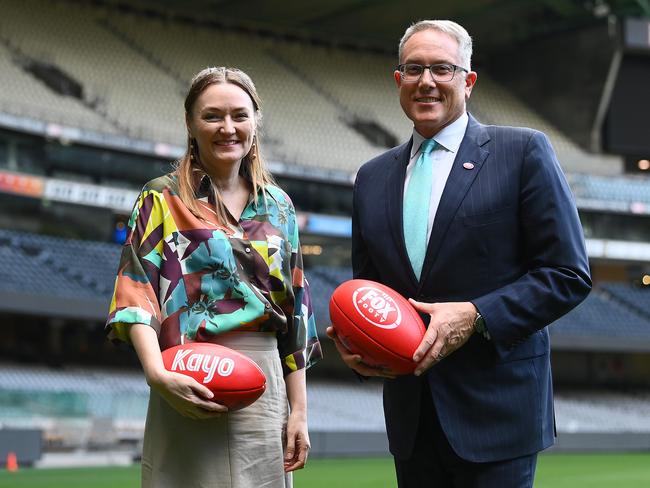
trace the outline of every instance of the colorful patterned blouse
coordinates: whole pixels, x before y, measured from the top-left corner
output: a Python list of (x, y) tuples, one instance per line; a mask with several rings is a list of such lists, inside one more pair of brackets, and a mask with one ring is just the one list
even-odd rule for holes
[(158, 334), (161, 350), (186, 342), (209, 342), (218, 334), (232, 330), (275, 331), (285, 374), (311, 365), (323, 356), (316, 330), (308, 284), (303, 272), (295, 212), (290, 198), (276, 186), (269, 186), (259, 195), (257, 205), (251, 197), (237, 225), (222, 226), (214, 222), (209, 178), (204, 176), (199, 189), (199, 202), (207, 222), (196, 218), (179, 199), (175, 175), (165, 175), (146, 184), (137, 201), (129, 222), (129, 234), (123, 248), (107, 324), (110, 339), (129, 341), (129, 326), (134, 323), (150, 325)]

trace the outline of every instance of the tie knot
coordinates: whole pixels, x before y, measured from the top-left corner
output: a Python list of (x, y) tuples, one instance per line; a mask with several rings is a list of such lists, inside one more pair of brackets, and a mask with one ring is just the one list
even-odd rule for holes
[(435, 140), (433, 139), (426, 139), (422, 142), (421, 147), (421, 152), (424, 154), (428, 154), (432, 152), (435, 148), (437, 144)]

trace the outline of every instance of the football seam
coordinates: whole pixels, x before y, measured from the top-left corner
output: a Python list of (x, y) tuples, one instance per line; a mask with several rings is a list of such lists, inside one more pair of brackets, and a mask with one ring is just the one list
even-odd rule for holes
[[(355, 325), (355, 326), (362, 334), (379, 347), (385, 350), (389, 353), (401, 359), (409, 361), (413, 361), (412, 357), (406, 357), (402, 355), (388, 349), (366, 333), (366, 332)], [(343, 316), (353, 324), (354, 324), (347, 316), (335, 301), (332, 301), (332, 303), (339, 311)]]

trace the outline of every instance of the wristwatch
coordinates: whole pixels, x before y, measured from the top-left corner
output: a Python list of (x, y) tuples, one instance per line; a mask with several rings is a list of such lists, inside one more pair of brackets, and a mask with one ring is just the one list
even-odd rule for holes
[(479, 312), (477, 312), (473, 325), (475, 331), (484, 337), (485, 339), (490, 340), (491, 338), (483, 317)]

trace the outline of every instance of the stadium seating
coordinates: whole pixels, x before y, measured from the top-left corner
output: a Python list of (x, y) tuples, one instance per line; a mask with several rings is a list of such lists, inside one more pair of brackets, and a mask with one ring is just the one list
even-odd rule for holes
[(602, 283), (601, 288), (610, 294), (614, 299), (619, 301), (623, 305), (641, 315), (650, 319), (650, 287), (645, 287), (641, 288), (620, 283)]
[[(216, 31), (193, 25), (164, 23), (153, 20), (113, 16), (110, 20), (116, 31), (120, 31), (133, 42), (175, 71), (181, 80), (188, 80), (203, 67), (217, 65), (240, 67), (249, 73), (255, 82), (263, 101), (264, 120), (263, 125), (264, 141), (270, 158), (286, 162), (328, 168), (349, 169), (379, 152), (338, 120), (341, 115), (336, 108), (272, 54), (277, 47), (276, 42), (248, 36)], [(175, 110), (181, 111), (181, 103), (176, 103)]]
[[(0, 229), (0, 290), (36, 294), (48, 294), (61, 297), (90, 298), (108, 300), (112, 292), (121, 247), (114, 244), (60, 238)], [(628, 284), (605, 283), (593, 291), (582, 304), (556, 322), (550, 331), (553, 337), (629, 338), (650, 341), (650, 294), (647, 290), (635, 288)], [(311, 285), (313, 306), (319, 333), (323, 336), (325, 327), (329, 325), (329, 298), (336, 287), (342, 282), (352, 278), (350, 268), (316, 266), (306, 269), (306, 275)]]
[[(395, 61), (392, 56), (335, 49), (214, 29), (194, 24), (123, 13), (86, 4), (32, 0), (13, 2), (5, 0), (0, 2), (3, 14), (0, 18), (1, 39), (11, 39), (11, 49), (30, 59), (50, 63), (82, 85), (84, 92), (83, 100), (55, 95), (36, 79), (19, 68), (7, 45), (0, 44), (0, 65), (8, 80), (8, 89), (0, 92), (0, 110), (93, 130), (182, 145), (185, 137), (182, 108), (183, 97), (191, 76), (206, 66), (223, 65), (240, 67), (251, 74), (263, 99), (264, 109), (263, 142), (268, 159), (286, 164), (354, 172), (360, 164), (383, 151), (385, 147), (370, 142), (352, 127), (357, 120), (375, 125), (399, 142), (407, 139), (411, 125), (400, 110), (392, 77)], [(544, 130), (554, 145), (566, 171), (611, 174), (621, 172), (621, 158), (588, 154), (482, 72), (469, 108), (485, 123), (529, 126)]]
[(476, 87), (470, 100), (470, 107), (483, 122), (489, 124), (528, 127), (534, 128), (543, 132), (548, 136), (556, 152), (561, 165), (566, 172), (611, 175), (621, 173), (621, 158), (602, 154), (592, 154), (583, 150), (551, 124), (526, 106), (524, 102), (520, 100), (489, 77), (489, 74), (481, 73)]
[[(216, 28), (180, 19), (125, 12), (128, 2), (91, 2), (32, 0), (0, 0), (0, 112), (127, 139), (141, 139), (181, 146), (186, 142), (182, 103), (191, 76), (206, 66), (224, 65), (241, 67), (253, 77), (263, 100), (263, 153), (279, 167), (295, 165), (314, 172), (321, 169), (353, 174), (360, 164), (385, 150), (352, 127), (359, 122), (373, 124), (400, 143), (410, 135), (411, 125), (400, 109), (392, 75), (396, 60), (390, 55), (284, 40), (265, 34)], [(149, 390), (140, 370), (71, 366), (66, 355), (63, 367), (0, 363), (0, 427), (35, 427), (43, 429), (46, 447), (78, 448), (107, 447), (125, 440), (142, 440)], [(30, 308), (37, 297), (66, 304), (74, 299), (100, 309), (99, 317), (75, 317), (73, 308), (65, 318), (94, 321), (102, 345), (101, 318), (112, 292), (120, 251), (119, 245), (0, 229), (0, 295), (27, 297)], [(650, 179), (621, 175), (621, 157), (587, 153), (483, 70), (469, 104), (470, 111), (483, 123), (533, 127), (548, 134), (580, 206), (644, 214), (650, 207)], [(571, 357), (584, 338), (586, 363), (602, 352), (601, 345), (624, 344), (617, 351), (635, 358), (637, 344), (643, 352), (650, 349), (650, 288), (638, 288), (626, 283), (598, 283), (586, 301), (550, 327), (554, 351)], [(630, 384), (617, 384), (626, 372), (623, 368), (606, 378), (618, 391), (562, 390), (555, 397), (556, 424), (559, 433), (650, 433), (650, 392), (621, 391)], [(321, 433), (383, 433), (381, 382), (333, 381), (326, 364), (331, 355), (314, 371), (308, 384), (310, 430)], [(336, 286), (353, 276), (347, 267), (312, 266), (304, 270), (311, 285), (313, 305), (319, 336), (329, 324), (329, 299)], [(31, 62), (54, 67), (82, 88), (78, 96), (58, 94), (26, 67)], [(1, 147), (3, 163), (11, 170), (44, 172), (37, 153), (30, 169), (18, 157), (9, 168), (10, 150)], [(19, 328), (20, 318), (4, 301), (0, 307)], [(90, 174), (69, 173), (67, 179), (91, 180)], [(116, 175), (114, 185), (127, 185)], [(328, 198), (340, 198), (334, 191)]]
[[(91, 368), (54, 370), (38, 366), (3, 364), (0, 370), (0, 424), (8, 426), (40, 426), (46, 430), (46, 438), (58, 439), (64, 444), (77, 446), (89, 441), (89, 436), (98, 419), (103, 419), (118, 430), (117, 440), (123, 435), (134, 439), (142, 434), (148, 398), (148, 388), (141, 373)], [(650, 392), (594, 391), (557, 392), (555, 403), (557, 423), (559, 433), (590, 432), (650, 432), (650, 418), (647, 414), (650, 403)], [(321, 432), (384, 432), (380, 382), (370, 382), (362, 384), (316, 380), (308, 382), (308, 396), (311, 430)]]
[(316, 266), (306, 270), (306, 276), (309, 281), (312, 294), (312, 302), (318, 330), (319, 334), (324, 336), (324, 329), (330, 324), (329, 311), (329, 300), (335, 288), (342, 282), (352, 278), (351, 271), (347, 268), (343, 268)]
[(614, 432), (625, 433), (650, 432), (650, 417), (648, 413), (650, 406), (650, 392), (633, 392), (627, 393), (603, 391), (578, 391), (568, 392), (564, 391), (555, 395), (555, 405), (557, 428), (560, 433), (589, 432)]
[[(555, 322), (550, 329), (552, 337), (559, 337), (563, 335), (574, 337), (607, 338), (615, 339), (620, 338), (650, 341), (650, 320), (632, 309), (614, 300), (609, 299), (601, 290), (595, 288), (585, 300), (572, 311)], [(629, 291), (633, 289), (630, 285), (619, 285)]]
[(106, 243), (83, 241), (25, 233), (0, 229), (0, 289), (31, 294), (44, 294), (64, 297), (109, 299), (111, 294), (119, 258), (120, 246)]
[[(182, 139), (183, 130), (183, 113), (177, 108), (182, 106), (182, 99), (173, 80), (161, 75), (157, 69), (101, 25), (102, 10), (77, 4), (56, 3), (28, 0), (24, 2), (2, 2), (3, 14), (0, 18), (0, 25), (5, 36), (11, 37), (26, 56), (53, 64), (82, 84), (85, 89), (85, 104), (95, 106), (95, 113), (102, 116), (105, 121), (122, 132), (132, 137), (165, 141)], [(156, 120), (165, 120), (170, 130), (155, 125)], [(36, 10), (40, 15), (33, 15)]]
[(115, 128), (101, 117), (75, 99), (57, 95), (46, 87), (43, 83), (26, 73), (13, 62), (11, 52), (0, 43), (0, 72), (2, 72), (2, 89), (0, 93), (0, 110), (6, 112), (26, 117), (59, 124), (85, 128), (112, 134), (118, 132)]
[(650, 206), (650, 180), (642, 177), (618, 177), (614, 176), (606, 177), (588, 174), (575, 174), (567, 176), (576, 198), (595, 200), (602, 202), (613, 202), (626, 204), (625, 210), (629, 210), (632, 205), (640, 203), (646, 206)]

